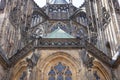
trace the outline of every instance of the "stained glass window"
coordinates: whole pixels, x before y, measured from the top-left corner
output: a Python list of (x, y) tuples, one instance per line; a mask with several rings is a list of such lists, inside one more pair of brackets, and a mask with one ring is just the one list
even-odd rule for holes
[(69, 68), (69, 67), (65, 65), (60, 62), (58, 64), (52, 67), (51, 68), (51, 69), (48, 74), (49, 78), (48, 80), (72, 80), (72, 73)]
[(68, 67), (65, 73), (65, 80), (72, 80), (71, 75), (72, 77), (72, 72), (68, 69), (70, 68)]
[(55, 80), (55, 76), (56, 74), (53, 68), (53, 66), (48, 74), (49, 75), (49, 79), (47, 80)]

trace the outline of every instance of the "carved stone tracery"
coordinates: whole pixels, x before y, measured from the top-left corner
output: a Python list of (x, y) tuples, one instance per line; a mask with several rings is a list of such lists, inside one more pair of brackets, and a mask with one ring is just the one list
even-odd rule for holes
[[(66, 66), (60, 62), (55, 66), (51, 67), (51, 69), (49, 73), (48, 72), (49, 78), (49, 80), (65, 80), (63, 79), (68, 80), (72, 80), (72, 79), (71, 75), (72, 77), (72, 72), (70, 70), (68, 66)], [(55, 77), (56, 76), (58, 77)]]

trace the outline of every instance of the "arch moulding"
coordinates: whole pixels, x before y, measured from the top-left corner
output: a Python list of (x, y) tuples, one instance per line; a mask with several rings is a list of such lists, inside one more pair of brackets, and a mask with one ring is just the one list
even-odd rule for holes
[(48, 56), (44, 59), (43, 60), (39, 60), (38, 64), (37, 65), (37, 77), (38, 75), (37, 80), (48, 80), (48, 74), (51, 68), (52, 67), (59, 63), (60, 62), (67, 66), (69, 66), (70, 69), (72, 73), (72, 79), (74, 80), (78, 80), (79, 75), (80, 77), (79, 72), (81, 68), (80, 63), (80, 61), (76, 59), (67, 53), (61, 52), (57, 52), (55, 53), (54, 53)]
[(112, 80), (109, 73), (106, 69), (100, 62), (96, 61), (94, 61), (93, 64), (94, 64), (93, 69), (97, 70), (98, 71), (102, 74), (105, 79), (106, 80)]

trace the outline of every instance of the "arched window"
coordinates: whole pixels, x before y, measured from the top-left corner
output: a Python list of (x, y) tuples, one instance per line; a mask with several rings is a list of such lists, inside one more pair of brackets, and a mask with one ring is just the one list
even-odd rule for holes
[(72, 73), (69, 68), (69, 67), (65, 65), (60, 62), (58, 64), (52, 67), (51, 68), (51, 69), (48, 74), (49, 77), (48, 80), (72, 80)]

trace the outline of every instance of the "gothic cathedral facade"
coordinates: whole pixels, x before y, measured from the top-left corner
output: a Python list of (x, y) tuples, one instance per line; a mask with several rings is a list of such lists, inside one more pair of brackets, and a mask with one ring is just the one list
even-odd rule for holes
[[(120, 80), (120, 49), (120, 5), (119, 0), (84, 0), (84, 3), (78, 8), (74, 6), (72, 0), (46, 0), (46, 5), (43, 7), (39, 7), (37, 3), (33, 0), (0, 0), (0, 80)], [(80, 1), (82, 0), (77, 0)]]

